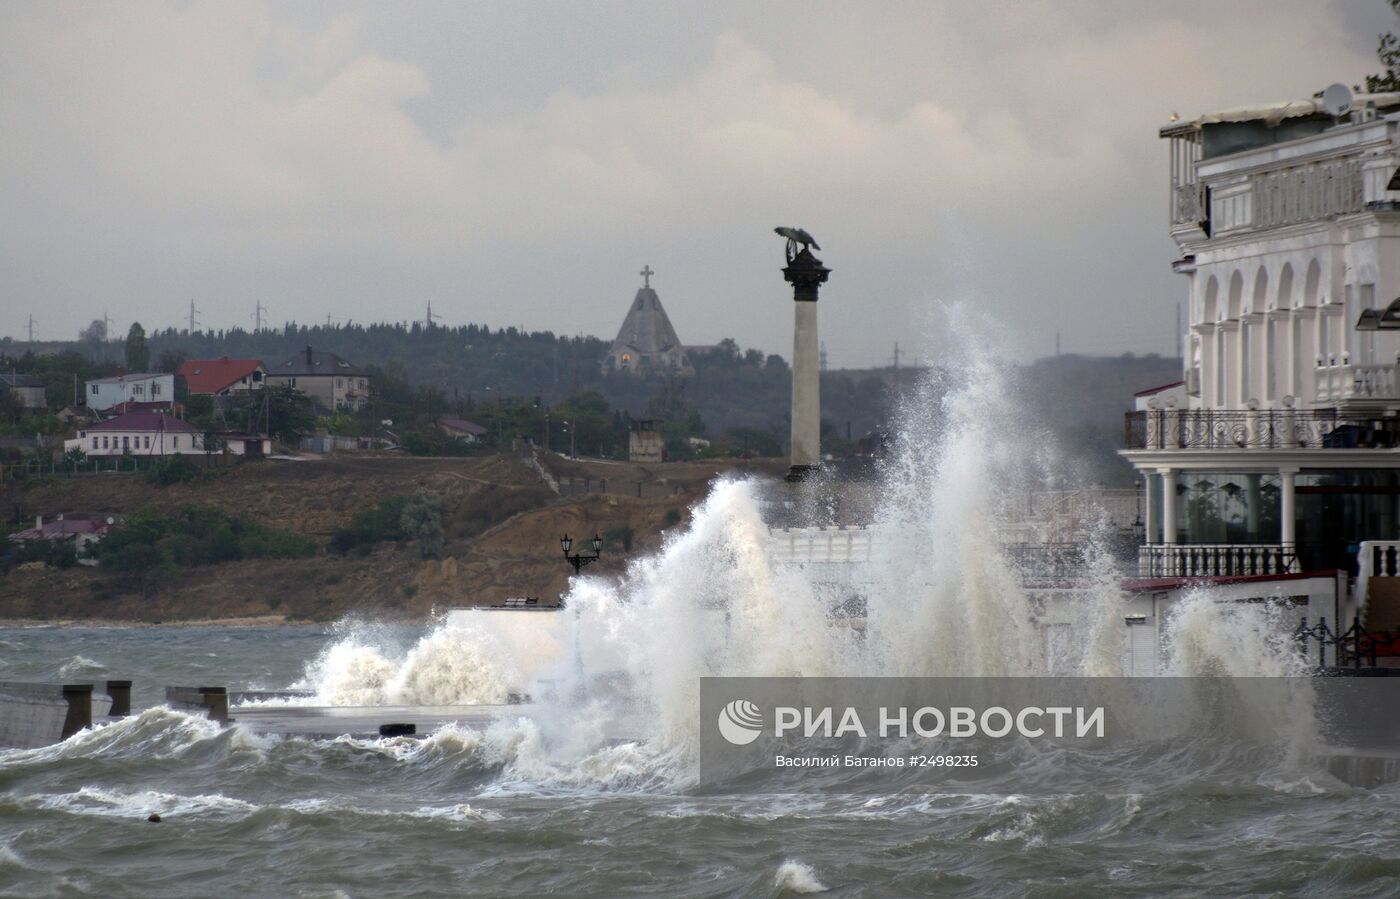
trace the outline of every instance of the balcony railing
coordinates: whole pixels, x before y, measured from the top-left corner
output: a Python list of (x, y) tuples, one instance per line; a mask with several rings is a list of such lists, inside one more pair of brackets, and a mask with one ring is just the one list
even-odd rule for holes
[(1205, 220), (1204, 186), (1195, 181), (1175, 186), (1172, 190), (1172, 223), (1177, 225), (1186, 224), (1197, 225)]
[(1318, 399), (1322, 402), (1335, 402), (1370, 399), (1400, 399), (1400, 380), (1397, 376), (1397, 366), (1393, 364), (1355, 365), (1326, 366), (1315, 369), (1315, 382)]
[(1151, 544), (1139, 547), (1139, 577), (1216, 577), (1272, 575), (1296, 572), (1298, 568), (1295, 547), (1288, 545), (1200, 544), (1178, 545)]
[(1126, 413), (1124, 442), (1127, 449), (1242, 449), (1321, 448), (1394, 445), (1394, 433), (1388, 430), (1344, 424), (1336, 409), (1300, 410), (1284, 409), (1262, 410), (1168, 410), (1135, 411)]
[(1250, 189), (1253, 196), (1253, 228), (1268, 228), (1328, 218), (1362, 210), (1365, 202), (1361, 159), (1354, 157), (1317, 162), (1256, 174), (1250, 177)]

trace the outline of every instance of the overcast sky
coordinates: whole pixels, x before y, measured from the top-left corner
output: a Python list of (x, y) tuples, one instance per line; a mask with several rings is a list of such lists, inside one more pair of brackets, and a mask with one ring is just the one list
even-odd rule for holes
[(1166, 146), (1155, 135), (1169, 115), (1299, 96), (1375, 71), (1375, 35), (1395, 22), (1383, 0), (1192, 0), (894, 3), (231, 3), (65, 3), (0, 1), (0, 333), (23, 338), (32, 313), (37, 339), (68, 339), (106, 311), (116, 327), (183, 325), (192, 298), (202, 327), (250, 327), (258, 299), (271, 322), (422, 319), (427, 302), (447, 321), (614, 336), (646, 265), (683, 342), (703, 344), (731, 335), (743, 345), (790, 354), (792, 315), (775, 224), (801, 225), (817, 237), (833, 274), (821, 301), (821, 328), (833, 368), (887, 363), (896, 339), (907, 360), (944, 349), (928, 325), (939, 300), (965, 300), (1005, 322), (1018, 353), (1049, 354), (1059, 329), (1066, 352), (1170, 352), (1183, 280), (1168, 271), (1173, 246), (1166, 233)]

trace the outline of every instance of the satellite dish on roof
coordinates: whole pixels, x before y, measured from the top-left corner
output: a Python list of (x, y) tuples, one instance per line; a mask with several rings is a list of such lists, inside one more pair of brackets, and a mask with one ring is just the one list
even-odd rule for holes
[(1342, 83), (1334, 83), (1325, 89), (1322, 96), (1322, 104), (1325, 110), (1334, 117), (1340, 117), (1346, 115), (1351, 109), (1353, 101), (1352, 90)]

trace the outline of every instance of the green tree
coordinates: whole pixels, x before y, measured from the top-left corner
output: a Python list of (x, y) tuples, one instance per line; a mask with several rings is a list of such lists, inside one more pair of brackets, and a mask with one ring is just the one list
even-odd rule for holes
[(90, 351), (94, 358), (103, 358), (108, 337), (108, 329), (105, 319), (94, 319), (87, 328), (83, 328), (79, 335), (79, 340), (89, 345)]
[(133, 322), (127, 335), (125, 349), (125, 360), (128, 370), (134, 372), (143, 372), (148, 369), (150, 358), (150, 350), (146, 340), (146, 332), (139, 322)]
[(409, 502), (404, 505), (401, 515), (401, 526), (406, 536), (417, 541), (421, 557), (426, 559), (440, 557), (444, 548), (444, 531), (442, 522), (444, 503), (440, 494), (420, 488)]
[[(1400, 39), (1394, 32), (1387, 32), (1378, 36), (1377, 57), (1386, 70), (1378, 74), (1366, 76), (1365, 83), (1367, 91), (1372, 93), (1400, 91)], [(1392, 10), (1400, 16), (1400, 0), (1386, 0)]]
[(169, 349), (161, 353), (158, 367), (160, 371), (170, 373), (176, 373), (188, 357), (183, 351), (176, 349)]
[(313, 401), (306, 395), (287, 385), (264, 387), (263, 397), (253, 396), (266, 401), (265, 418), (270, 435), (285, 441), (295, 440), (314, 428), (316, 420)]

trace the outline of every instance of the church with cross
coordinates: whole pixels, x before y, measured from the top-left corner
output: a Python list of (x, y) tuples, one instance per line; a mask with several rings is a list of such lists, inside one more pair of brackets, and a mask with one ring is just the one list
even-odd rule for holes
[(686, 348), (681, 342), (663, 307), (655, 290), (650, 286), (650, 279), (655, 273), (648, 264), (639, 274), (643, 277), (643, 285), (637, 292), (621, 327), (602, 364), (604, 373), (619, 372), (642, 376), (667, 373), (689, 375), (694, 373)]

